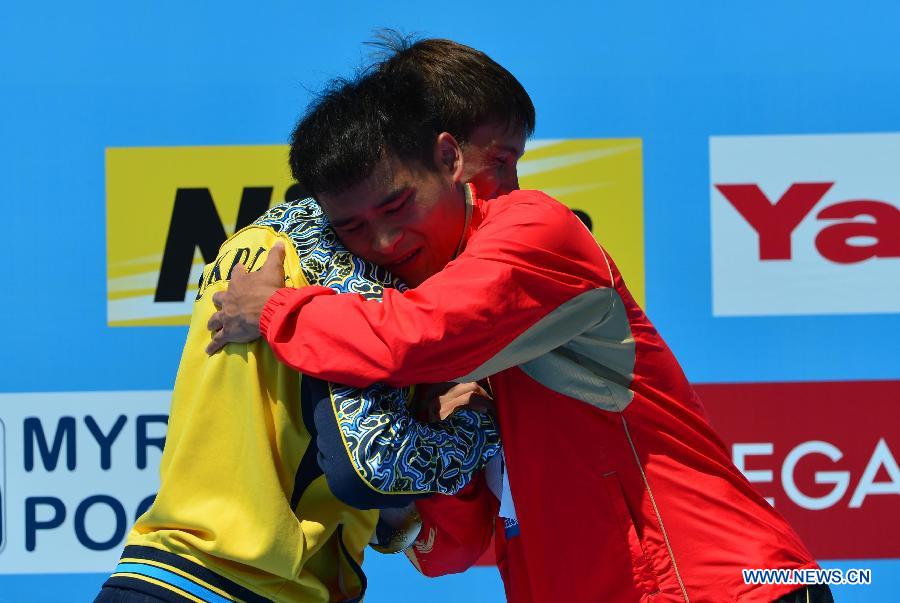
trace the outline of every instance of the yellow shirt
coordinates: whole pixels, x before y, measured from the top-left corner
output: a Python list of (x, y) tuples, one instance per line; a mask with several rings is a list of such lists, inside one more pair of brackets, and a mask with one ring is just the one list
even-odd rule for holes
[(224, 600), (321, 602), (354, 600), (365, 587), (359, 566), (365, 547), (374, 531), (378, 511), (360, 511), (336, 500), (315, 460), (315, 442), (311, 439), (312, 417), (303, 415), (311, 402), (302, 399), (302, 375), (279, 363), (263, 339), (247, 344), (232, 344), (210, 357), (204, 351), (211, 338), (206, 323), (215, 310), (211, 295), (226, 288), (234, 265), (241, 262), (254, 271), (262, 266), (270, 249), (279, 240), (284, 241), (286, 286), (299, 287), (306, 284), (292, 240), (266, 226), (254, 225), (239, 231), (223, 245), (215, 262), (205, 267), (175, 385), (166, 444), (160, 465), (161, 487), (151, 508), (140, 517), (129, 535), (124, 554), (108, 585), (183, 596), (187, 600), (212, 599), (210, 591)]

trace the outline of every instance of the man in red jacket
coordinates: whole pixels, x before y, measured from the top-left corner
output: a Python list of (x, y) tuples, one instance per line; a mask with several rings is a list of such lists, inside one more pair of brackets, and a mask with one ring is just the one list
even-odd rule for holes
[[(427, 102), (416, 102), (416, 77), (373, 91), (369, 84), (354, 82), (322, 98), (296, 127), (291, 157), (294, 174), (317, 197), (342, 241), (354, 254), (387, 268), (413, 288), (409, 292), (386, 291), (380, 304), (317, 287), (283, 290), (277, 260), (255, 274), (235, 277), (228, 293), (217, 298), (223, 310), (211, 320), (213, 352), (229, 341), (247, 341), (262, 332), (280, 360), (306, 374), (359, 387), (381, 381), (396, 385), (446, 381), (468, 382), (488, 378), (500, 418), (509, 488), (500, 487), (500, 515), (515, 521), (505, 569), (509, 597), (516, 601), (772, 601), (801, 595), (817, 601), (831, 600), (827, 587), (797, 590), (800, 584), (745, 585), (741, 568), (813, 569), (817, 565), (796, 534), (735, 468), (673, 355), (629, 293), (613, 261), (571, 211), (541, 192), (517, 190), (486, 203), (463, 179), (465, 168), (459, 143), (436, 123)], [(427, 550), (427, 533), (418, 543)]]

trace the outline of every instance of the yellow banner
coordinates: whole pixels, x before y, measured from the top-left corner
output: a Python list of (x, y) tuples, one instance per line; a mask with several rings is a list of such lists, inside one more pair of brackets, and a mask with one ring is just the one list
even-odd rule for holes
[(573, 209), (590, 227), (596, 239), (612, 256), (634, 298), (641, 306), (645, 307), (645, 285), (642, 170), (642, 143), (640, 139), (570, 139), (531, 141), (518, 166), (520, 188), (541, 190)]
[[(214, 260), (219, 246), (233, 231), (253, 221), (271, 206), (298, 195), (287, 166), (287, 145), (261, 146), (110, 148), (106, 151), (107, 217), (107, 313), (109, 326), (187, 325), (204, 264)], [(644, 274), (641, 141), (637, 139), (606, 140), (586, 139), (578, 140), (532, 141), (519, 165), (521, 187), (544, 190), (574, 210), (592, 225), (594, 234), (614, 258), (639, 304), (644, 302)]]

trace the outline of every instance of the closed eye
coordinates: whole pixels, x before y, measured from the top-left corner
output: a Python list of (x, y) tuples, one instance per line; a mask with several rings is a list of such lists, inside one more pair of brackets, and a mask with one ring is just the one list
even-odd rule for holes
[(512, 159), (511, 155), (498, 155), (493, 158), (493, 163), (496, 165), (504, 165), (508, 163)]
[(346, 225), (335, 227), (339, 230), (345, 233), (354, 233), (360, 231), (363, 225), (356, 223), (358, 224)]
[(388, 214), (395, 214), (399, 212), (408, 206), (414, 195), (411, 192), (404, 195), (396, 202), (387, 206), (384, 210)]

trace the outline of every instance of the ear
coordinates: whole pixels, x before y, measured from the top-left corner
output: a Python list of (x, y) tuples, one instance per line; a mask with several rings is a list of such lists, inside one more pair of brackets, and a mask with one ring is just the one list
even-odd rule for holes
[(464, 164), (462, 152), (459, 144), (453, 136), (447, 132), (443, 132), (438, 135), (435, 147), (435, 152), (434, 163), (442, 173), (452, 178), (454, 184), (462, 182), (462, 176), (464, 168)]

